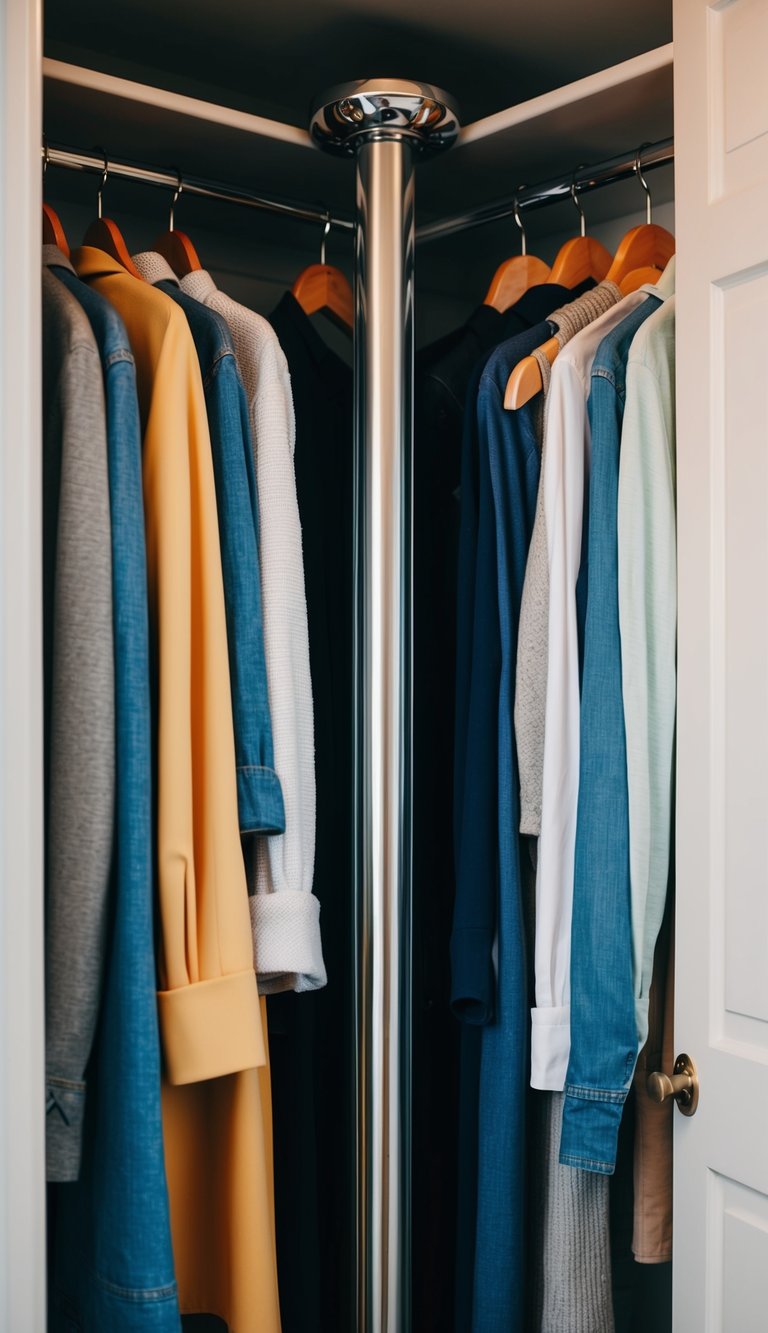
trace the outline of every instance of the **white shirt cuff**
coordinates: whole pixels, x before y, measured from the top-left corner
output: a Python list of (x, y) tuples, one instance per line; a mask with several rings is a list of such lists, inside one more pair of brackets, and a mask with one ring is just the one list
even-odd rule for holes
[(565, 1083), (570, 1051), (570, 1007), (539, 1007), (531, 1010), (532, 1027), (531, 1038), (531, 1086), (538, 1090), (563, 1091)]

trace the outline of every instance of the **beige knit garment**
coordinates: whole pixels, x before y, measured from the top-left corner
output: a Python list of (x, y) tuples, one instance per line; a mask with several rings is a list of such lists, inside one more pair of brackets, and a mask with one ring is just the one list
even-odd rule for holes
[(302, 545), (294, 468), (295, 418), (287, 361), (269, 321), (218, 291), (209, 273), (202, 270), (190, 273), (180, 281), (183, 290), (224, 317), (232, 335), (237, 360), (249, 404), (258, 490), (264, 641), (276, 771), (281, 781), (287, 827), (282, 835), (254, 839), (255, 865), (250, 868), (255, 890), (249, 898), (256, 971), (261, 992), (306, 991), (326, 985), (319, 921), (320, 902), (312, 893), (314, 869), (316, 808), (314, 753), (314, 722)]
[(532, 1134), (532, 1233), (528, 1250), (532, 1258), (532, 1308), (529, 1319), (530, 1333), (614, 1333), (609, 1224), (609, 1177), (560, 1165), (558, 1160), (564, 1100), (564, 1093), (533, 1091)]
[[(543, 484), (540, 480), (533, 532), (527, 561), (519, 624), (514, 717), (520, 780), (520, 829), (522, 833), (538, 836), (541, 830), (541, 818), (548, 653), (549, 572)], [(576, 334), (617, 303), (623, 297), (620, 288), (612, 282), (604, 281), (572, 303), (554, 312), (548, 321), (557, 326), (556, 338), (561, 349)], [(541, 369), (544, 400), (544, 423), (546, 419), (546, 398), (551, 376), (551, 364), (541, 350), (537, 349), (533, 354)], [(541, 479), (544, 475), (544, 444), (542, 442)], [(545, 442), (545, 428), (541, 438)]]

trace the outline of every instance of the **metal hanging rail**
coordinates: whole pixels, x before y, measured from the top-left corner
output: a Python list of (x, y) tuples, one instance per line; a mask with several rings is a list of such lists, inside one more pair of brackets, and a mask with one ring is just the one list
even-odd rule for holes
[[(214, 199), (273, 213), (298, 220), (314, 223), (321, 226), (329, 221), (332, 228), (351, 233), (355, 231), (355, 222), (350, 218), (330, 213), (320, 206), (290, 202), (235, 189), (224, 184), (195, 177), (180, 176), (172, 170), (151, 168), (110, 158), (106, 161), (97, 152), (85, 152), (47, 145), (47, 164), (86, 172), (102, 173), (107, 165), (109, 176), (124, 178), (174, 191), (181, 184), (185, 195)], [(41, 155), (46, 162), (46, 149), (43, 145)]]
[[(522, 211), (540, 208), (570, 198), (572, 187), (580, 195), (618, 182), (637, 174), (637, 152), (621, 155), (594, 166), (582, 166), (569, 176), (559, 176), (538, 185), (522, 186), (517, 193), (483, 206), (476, 210), (458, 214), (422, 225), (416, 232), (416, 243), (428, 242), (513, 216), (516, 206)], [(287, 201), (236, 189), (219, 182), (184, 176), (181, 180), (185, 195), (215, 199), (321, 225), (329, 221), (333, 229), (354, 234), (356, 223), (352, 218), (328, 212), (319, 206)], [(133, 180), (173, 191), (179, 184), (179, 176), (171, 170), (151, 168), (108, 158), (109, 175)], [(85, 152), (48, 145), (47, 165), (102, 174), (105, 164), (104, 159), (94, 152)], [(674, 140), (670, 138), (642, 147), (641, 160), (643, 173), (668, 164), (674, 161)], [(42, 147), (41, 154), (44, 160), (46, 150)]]
[[(539, 208), (571, 197), (572, 187), (579, 194), (602, 188), (635, 175), (638, 163), (638, 151), (607, 160), (595, 166), (581, 166), (571, 175), (557, 177), (538, 185), (521, 186), (517, 193), (474, 210), (425, 224), (418, 228), (416, 235), (417, 242), (431, 241), (513, 216), (517, 206), (521, 211)], [(671, 163), (674, 159), (674, 140), (670, 138), (641, 147), (640, 156), (643, 172)]]

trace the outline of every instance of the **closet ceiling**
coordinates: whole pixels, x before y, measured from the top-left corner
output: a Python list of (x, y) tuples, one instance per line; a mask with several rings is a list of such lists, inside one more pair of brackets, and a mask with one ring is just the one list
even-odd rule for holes
[(47, 0), (45, 54), (207, 98), (305, 127), (311, 95), (336, 82), (383, 73), (432, 81), (458, 97), (466, 123), (672, 40), (671, 0), (646, 0), (640, 5), (601, 0), (575, 6), (571, 0), (549, 0), (545, 6), (533, 6), (530, 0), (424, 0), (416, 6), (405, 0), (287, 0), (147, 0), (77, 0), (76, 4)]
[[(598, 0), (579, 6), (565, 0), (535, 6), (528, 0), (387, 0), (206, 0), (78, 0), (45, 0), (45, 54), (52, 59), (306, 128), (311, 97), (331, 84), (369, 75), (412, 77), (438, 83), (458, 99), (465, 125), (665, 45), (671, 38), (671, 0), (627, 4)], [(46, 77), (44, 127), (51, 143), (88, 150), (98, 144), (110, 155), (277, 196), (353, 214), (353, 167), (304, 145), (292, 146), (95, 86), (78, 87), (51, 66)], [(518, 186), (563, 174), (672, 134), (672, 72), (668, 57), (660, 63), (651, 59), (645, 74), (620, 80), (573, 104), (567, 97), (550, 110), (484, 139), (477, 138), (418, 169), (417, 219), (420, 223), (510, 196)], [(442, 270), (442, 285), (472, 282), (462, 271), (474, 261), (484, 270), (519, 245), (510, 219), (473, 234), (423, 247), (420, 272)], [(317, 238), (311, 228), (247, 210), (226, 209), (227, 231), (260, 246), (273, 242), (316, 248)], [(157, 190), (113, 179), (107, 187), (107, 208), (119, 216), (140, 208), (154, 219), (165, 215), (168, 201)], [(589, 196), (585, 203), (588, 222), (635, 212), (644, 201), (633, 181)], [(59, 201), (94, 207), (95, 176), (55, 171), (48, 183)], [(526, 216), (531, 240), (573, 227), (573, 207), (567, 203)], [(185, 225), (221, 227), (221, 207), (187, 198), (179, 205)], [(656, 201), (671, 197), (672, 172), (668, 167), (651, 177)], [(332, 236), (331, 255), (349, 256), (349, 236)]]

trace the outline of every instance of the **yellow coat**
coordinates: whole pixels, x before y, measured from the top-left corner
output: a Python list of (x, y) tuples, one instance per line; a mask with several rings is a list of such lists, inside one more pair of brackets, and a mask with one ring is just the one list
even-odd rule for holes
[(157, 752), (157, 833), (159, 1018), (164, 1058), (163, 1121), (175, 1264), (182, 1312), (218, 1314), (234, 1333), (277, 1333), (280, 1327), (275, 1253), (269, 1085), (262, 1013), (254, 971), (246, 881), (239, 837), (235, 761), (224, 597), (211, 447), (200, 371), (192, 337), (181, 309), (165, 294), (132, 276), (105, 252), (85, 246), (71, 256), (78, 275), (108, 299), (124, 320), (135, 359), (143, 438), (143, 473)]

